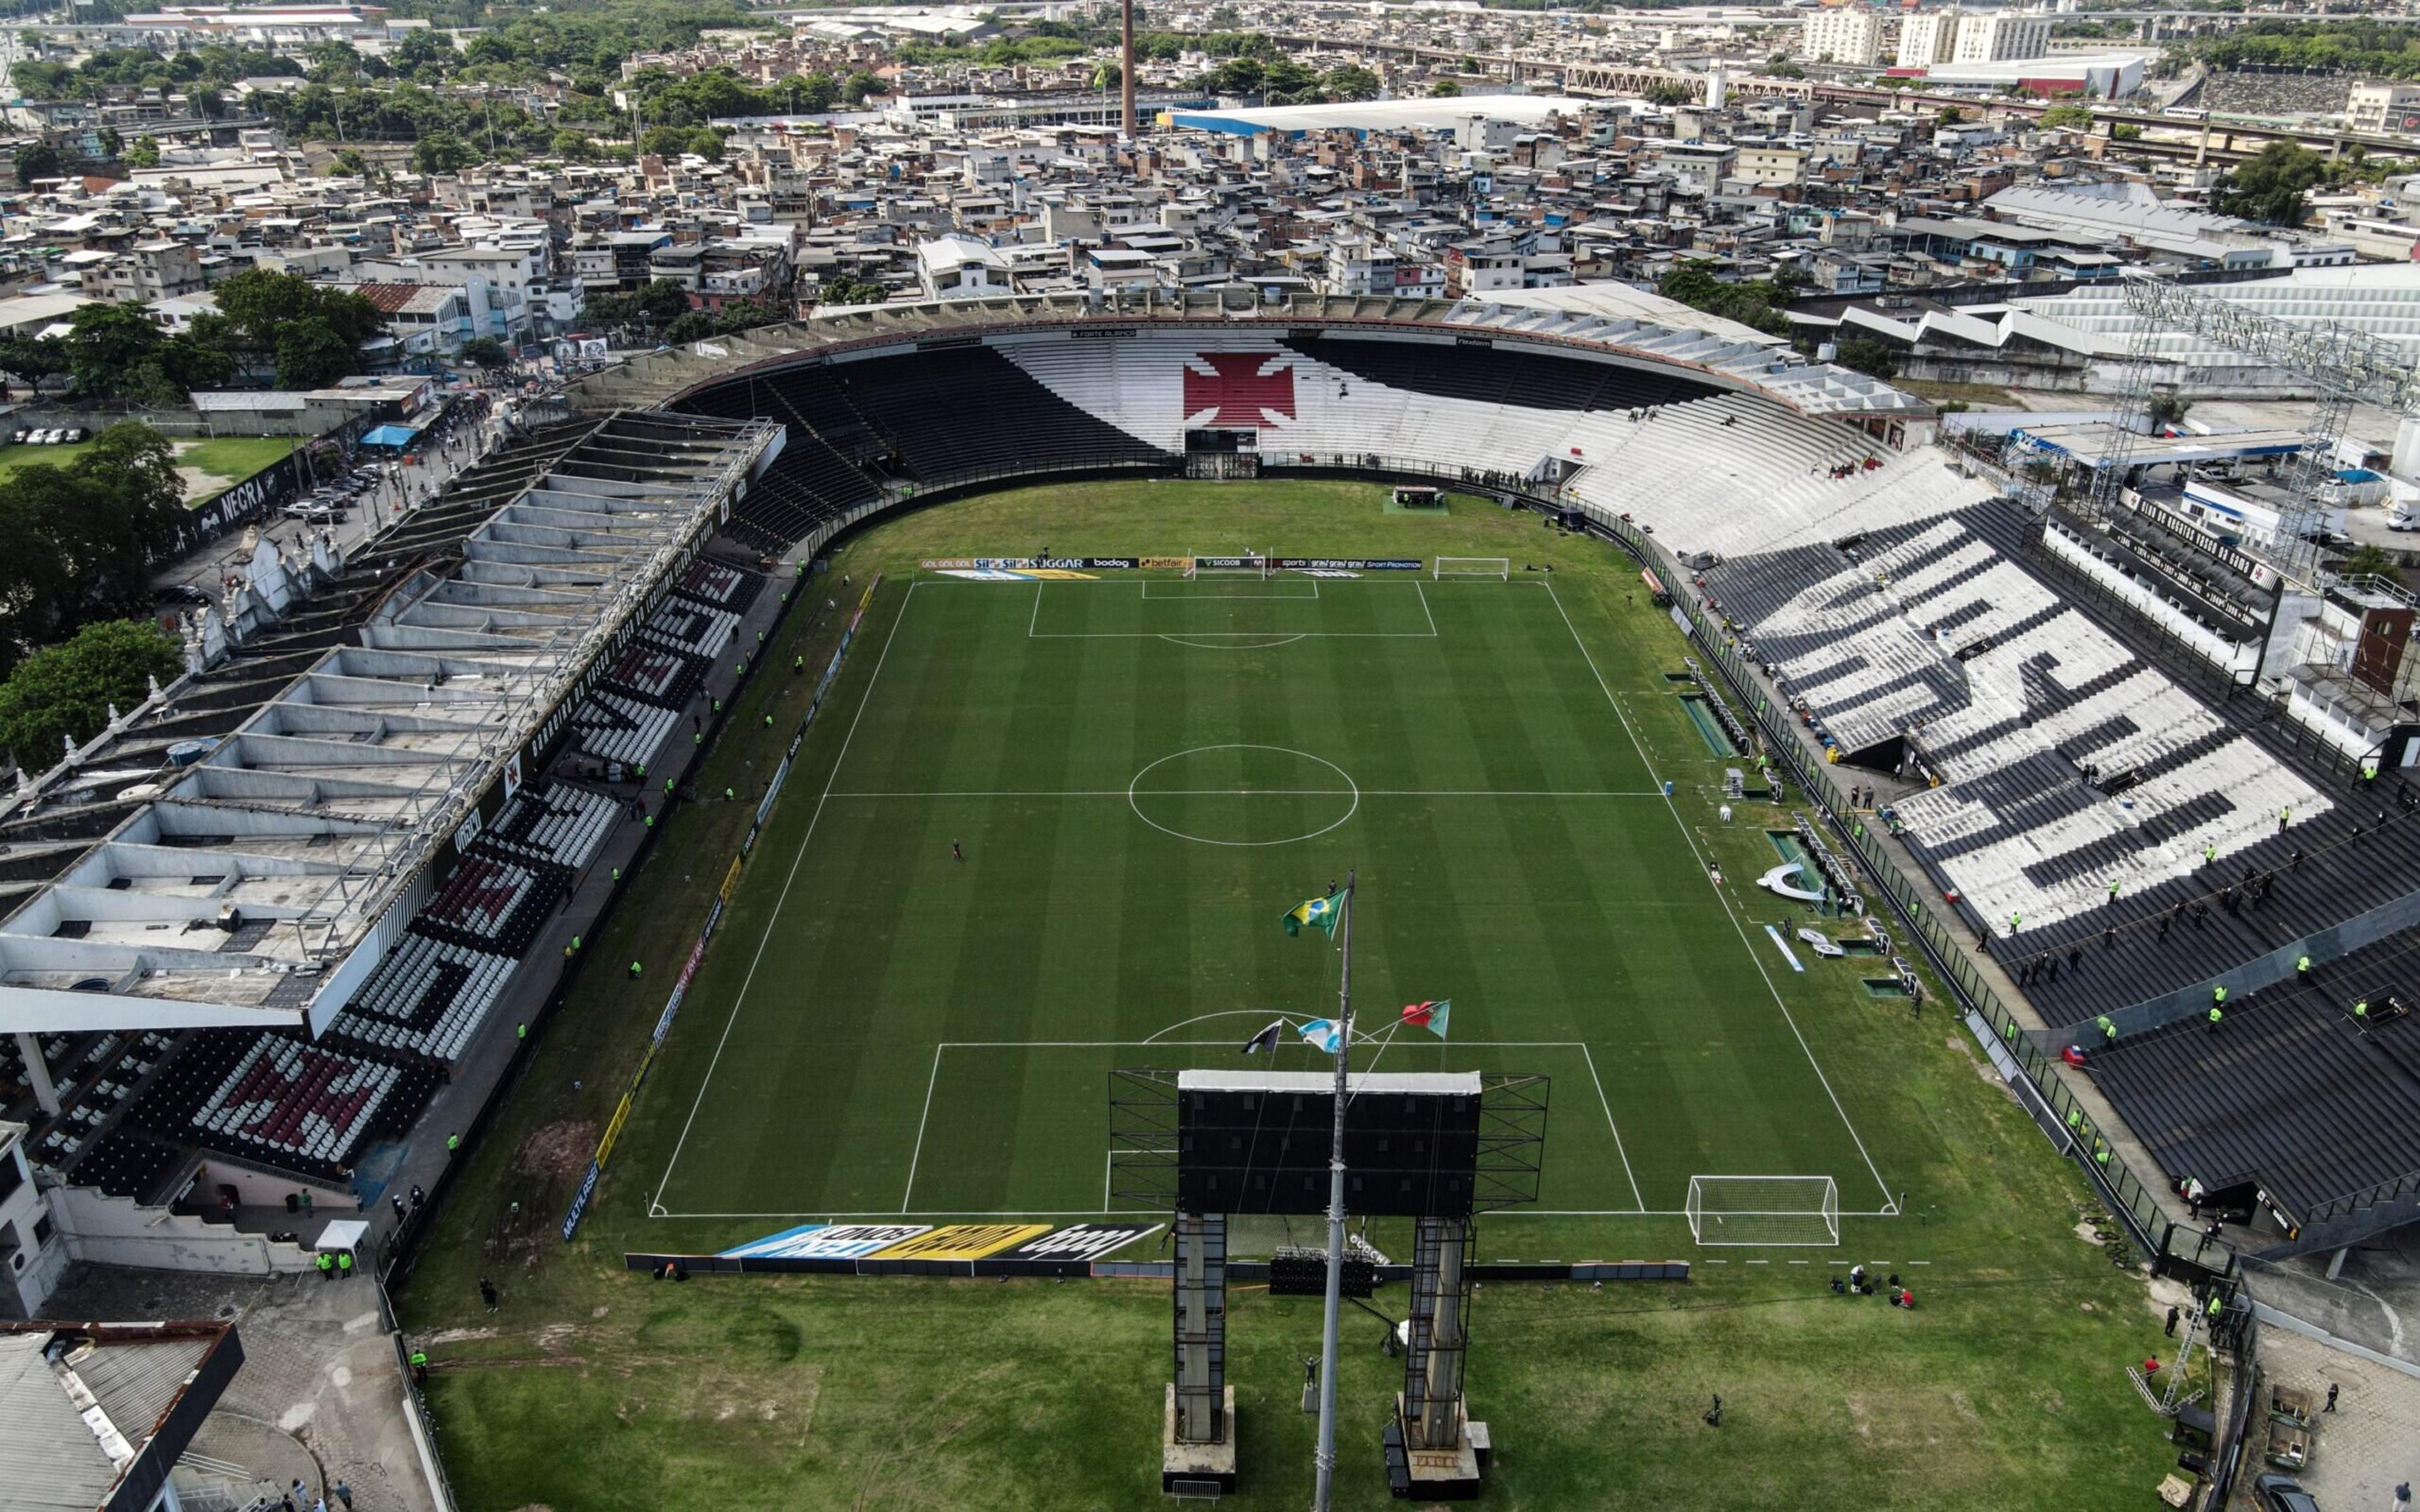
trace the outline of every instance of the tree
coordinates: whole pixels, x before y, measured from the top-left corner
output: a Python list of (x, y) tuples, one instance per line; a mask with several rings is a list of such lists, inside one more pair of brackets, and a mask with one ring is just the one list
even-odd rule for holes
[(710, 161), (719, 161), (722, 155), (726, 139), (724, 133), (710, 127), (659, 126), (647, 129), (639, 143), (642, 152), (670, 159), (687, 155), (695, 155)]
[(356, 371), (360, 363), (356, 344), (348, 341), (326, 318), (315, 315), (283, 323), (274, 341), (275, 382), (280, 389), (303, 390), (326, 387)]
[[(256, 363), (271, 363), (284, 326), (295, 320), (313, 316), (324, 322), (354, 348), (381, 332), (385, 317), (369, 300), (310, 282), (301, 276), (255, 268), (225, 278), (214, 290), (219, 316), (195, 319), (195, 336)], [(345, 373), (359, 371), (357, 363)]]
[(2180, 424), (2192, 407), (2192, 402), (2171, 393), (2156, 393), (2150, 397), (2148, 407), (2148, 416), (2153, 430), (2157, 432), (2171, 429)]
[(140, 424), (110, 426), (70, 466), (31, 462), (0, 483), (0, 668), (10, 667), (33, 650), (96, 618), (116, 618), (147, 610), (149, 601), (148, 557), (172, 536), (182, 517), (182, 488), (166, 439)]
[(332, 172), (336, 176), (353, 177), (367, 177), (370, 168), (365, 158), (358, 149), (348, 147), (339, 149), (334, 155), (332, 163)]
[(861, 69), (850, 73), (843, 83), (841, 88), (841, 99), (853, 107), (860, 105), (872, 95), (887, 92), (880, 79), (871, 72)]
[(156, 139), (147, 134), (138, 137), (134, 143), (122, 153), (122, 161), (130, 166), (141, 168), (157, 167), (162, 158)]
[(510, 353), (498, 339), (489, 336), (476, 336), (465, 342), (459, 353), (461, 360), (484, 369), (501, 368), (511, 363)]
[(1776, 307), (1791, 296), (1787, 285), (1767, 280), (1727, 283), (1715, 277), (1713, 262), (1695, 259), (1674, 268), (1660, 281), (1657, 291), (1686, 305), (1775, 334), (1788, 334), (1791, 328)]
[(1329, 70), (1320, 81), (1321, 91), (1331, 100), (1340, 101), (1366, 100), (1377, 98), (1383, 86), (1377, 75), (1369, 69), (1357, 65), (1344, 65)]
[(2289, 142), (2273, 142), (2250, 162), (2238, 166), (2223, 180), (2216, 201), (2220, 211), (2282, 226), (2299, 225), (2308, 215), (2307, 194), (2327, 177), (2327, 162), (2319, 153)]
[(1667, 108), (1690, 104), (1695, 97), (1689, 87), (1675, 81), (1657, 80), (1648, 85), (1640, 97), (1649, 103)]
[(57, 150), (47, 144), (38, 141), (20, 146), (14, 153), (14, 163), (18, 183), (28, 189), (39, 179), (59, 177), (62, 173), (62, 162)]
[(1449, 98), (1459, 97), (1462, 93), (1462, 86), (1456, 80), (1445, 79), (1435, 82), (1430, 90), (1431, 97)]
[(1115, 60), (1107, 60), (1097, 64), (1094, 71), (1093, 86), (1098, 91), (1107, 92), (1120, 89), (1123, 78), (1123, 66)]
[(2394, 579), (2400, 564), (2395, 553), (2374, 544), (2364, 544), (2356, 547), (2348, 554), (2341, 564), (2341, 571), (2348, 576), (2373, 576)]
[(1836, 361), (1839, 365), (1874, 378), (1887, 379), (1897, 372), (1896, 357), (1891, 347), (1878, 339), (1868, 337), (1854, 337), (1839, 343), (1836, 349)]
[(127, 713), (147, 699), (151, 680), (172, 681), (181, 667), (181, 647), (177, 638), (147, 620), (113, 620), (86, 625), (69, 641), (38, 651), (22, 661), (0, 687), (0, 744), (26, 771), (45, 771), (62, 757), (69, 738), (81, 746), (105, 728), (110, 706)]
[(63, 341), (66, 365), (80, 394), (147, 405), (177, 404), (184, 395), (165, 375), (160, 356), (163, 334), (147, 318), (138, 305), (109, 301), (84, 305), (75, 310)]
[(2040, 118), (2040, 124), (2045, 128), (2088, 131), (2094, 123), (2094, 113), (2088, 105), (2078, 103), (2061, 103), (2045, 109)]
[(469, 146), (451, 131), (438, 130), (426, 134), (415, 146), (411, 160), (413, 170), (422, 174), (436, 175), (457, 172), (476, 161), (477, 156)]
[(101, 149), (101, 155), (106, 158), (116, 158), (124, 148), (124, 140), (121, 133), (113, 127), (103, 127), (98, 134), (98, 143)]
[(837, 305), (867, 304), (883, 302), (888, 297), (888, 290), (881, 285), (843, 274), (824, 279), (817, 302)]

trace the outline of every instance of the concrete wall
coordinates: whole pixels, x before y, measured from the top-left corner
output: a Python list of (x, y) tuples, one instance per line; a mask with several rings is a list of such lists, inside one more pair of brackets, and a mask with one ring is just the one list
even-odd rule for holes
[(194, 1172), (194, 1201), (207, 1204), (216, 1202), (221, 1185), (236, 1186), (240, 1205), (251, 1207), (282, 1207), (287, 1195), (309, 1191), (316, 1208), (349, 1211), (358, 1209), (358, 1201), (351, 1190), (255, 1170), (223, 1160), (204, 1159)]
[(52, 1205), (70, 1255), (78, 1259), (123, 1266), (245, 1274), (291, 1273), (311, 1270), (310, 1258), (300, 1246), (239, 1232), (227, 1227), (138, 1205), (131, 1199), (110, 1196), (92, 1187), (64, 1186), (52, 1191)]

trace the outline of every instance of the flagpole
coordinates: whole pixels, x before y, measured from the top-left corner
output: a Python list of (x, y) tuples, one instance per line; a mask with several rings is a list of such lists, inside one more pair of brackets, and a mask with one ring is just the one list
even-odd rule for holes
[(1317, 1447), (1314, 1512), (1330, 1512), (1335, 1460), (1335, 1417), (1341, 1303), (1341, 1278), (1345, 1231), (1345, 1137), (1351, 1028), (1350, 986), (1353, 903), (1357, 872), (1349, 870), (1342, 899), (1342, 965), (1337, 1020), (1339, 1029), (1334, 1067), (1334, 1111), (1331, 1154), (1331, 1178)]

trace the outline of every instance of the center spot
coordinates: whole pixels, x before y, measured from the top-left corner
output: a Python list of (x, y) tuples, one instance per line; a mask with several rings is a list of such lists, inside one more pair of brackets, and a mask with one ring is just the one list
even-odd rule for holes
[(1349, 776), (1332, 762), (1290, 748), (1248, 744), (1200, 747), (1163, 757), (1140, 770), (1128, 787), (1129, 803), (1142, 822), (1169, 835), (1203, 843), (1236, 846), (1276, 845), (1311, 839), (1343, 824), (1357, 810), (1360, 794)]

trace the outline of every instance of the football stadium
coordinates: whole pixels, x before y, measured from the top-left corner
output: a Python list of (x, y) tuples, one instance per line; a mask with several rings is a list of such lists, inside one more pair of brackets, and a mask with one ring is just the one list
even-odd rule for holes
[(1278, 1504), (2084, 1506), (2248, 1475), (2260, 1271), (2408, 1224), (2420, 1198), (2420, 854), (2409, 598), (2375, 580), (2301, 576), (2141, 501), (2086, 509), (2020, 465), (1945, 443), (1929, 402), (1654, 297), (1592, 288), (1465, 301), (1019, 298), (854, 311), (657, 352), (592, 376), (351, 559), (262, 545), (238, 611), (193, 618), (188, 673), (48, 777), (2, 821), (14, 901), (0, 932), (8, 1107), (89, 1255), (303, 1273), (336, 1247), (376, 1275), (422, 1443), (460, 1505), (1140, 1505), (1176, 1496)]

